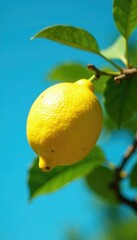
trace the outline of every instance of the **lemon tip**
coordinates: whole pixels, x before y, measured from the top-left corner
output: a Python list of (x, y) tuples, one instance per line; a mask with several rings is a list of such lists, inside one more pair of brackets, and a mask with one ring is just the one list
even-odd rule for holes
[(87, 79), (81, 79), (75, 82), (75, 83), (80, 85), (83, 86), (87, 87), (89, 89), (93, 92), (94, 92), (94, 87), (92, 83), (90, 83), (92, 82)]

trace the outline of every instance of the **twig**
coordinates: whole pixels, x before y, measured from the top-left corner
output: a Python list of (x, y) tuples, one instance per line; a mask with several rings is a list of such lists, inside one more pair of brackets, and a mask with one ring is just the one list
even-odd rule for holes
[(114, 77), (114, 81), (117, 83), (119, 83), (123, 80), (128, 79), (126, 78), (131, 78), (135, 76), (137, 76), (137, 68), (133, 67), (132, 68), (124, 69), (122, 71), (120, 75), (119, 73), (119, 75)]
[(92, 64), (89, 64), (87, 65), (88, 69), (89, 69), (95, 72), (96, 79), (100, 78), (100, 76), (104, 75), (107, 76), (111, 76), (116, 77), (121, 73), (117, 72), (112, 72), (106, 71), (108, 72), (102, 71), (96, 67)]
[(129, 146), (125, 154), (124, 155), (123, 160), (120, 166), (119, 165), (119, 170), (120, 172), (123, 168), (123, 166), (124, 168), (129, 158), (135, 153), (137, 146), (137, 134), (136, 132), (133, 143), (131, 146)]
[(137, 147), (137, 134), (136, 132), (135, 137), (133, 143), (131, 146), (129, 146), (125, 154), (119, 167), (116, 168), (115, 173), (114, 182), (111, 186), (111, 187), (114, 191), (116, 195), (119, 202), (125, 204), (129, 206), (136, 212), (137, 212), (137, 201), (135, 200), (131, 200), (124, 196), (121, 192), (120, 184), (122, 179), (120, 175), (121, 172), (127, 163), (128, 161), (135, 152)]
[(117, 84), (122, 83), (120, 82), (129, 78), (131, 79), (133, 77), (137, 76), (137, 68), (135, 67), (131, 67), (127, 69), (121, 69), (121, 71), (119, 72), (117, 72), (103, 71), (99, 69), (92, 64), (89, 64), (87, 65), (88, 69), (89, 69), (95, 72), (95, 80), (99, 79), (102, 75), (114, 77), (114, 79), (115, 83), (119, 83)]

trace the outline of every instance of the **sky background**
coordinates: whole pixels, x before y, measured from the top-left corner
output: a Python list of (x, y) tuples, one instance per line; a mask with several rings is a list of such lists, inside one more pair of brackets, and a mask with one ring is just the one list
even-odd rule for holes
[[(85, 63), (83, 64), (93, 63), (97, 66), (102, 66), (105, 62), (94, 55), (90, 53), (67, 47), (47, 40), (39, 39), (31, 41), (30, 37), (40, 30), (50, 25), (57, 24), (64, 24), (71, 25), (83, 28), (91, 32), (98, 40), (100, 47), (104, 48), (114, 40), (118, 35), (111, 13), (112, 9), (112, 1), (108, 0), (103, 1), (97, 0), (81, 0), (77, 1), (71, 0), (67, 1), (59, 0), (58, 1), (52, 0), (26, 0), (22, 1), (12, 0), (1, 0), (0, 7), (0, 24), (1, 28), (0, 41), (0, 79), (1, 83), (0, 94), (0, 110), (1, 120), (0, 129), (1, 133), (0, 144), (1, 157), (0, 172), (0, 184), (1, 188), (0, 205), (0, 240), (27, 240), (31, 239), (36, 240), (65, 240), (69, 229), (75, 228), (82, 234), (96, 236), (98, 232), (102, 230), (103, 214), (103, 203), (99, 202), (89, 191), (82, 180), (78, 180), (56, 192), (46, 196), (41, 196), (30, 202), (28, 200), (29, 193), (27, 183), (27, 179), (28, 169), (35, 155), (28, 144), (26, 137), (26, 120), (31, 105), (37, 96), (47, 87), (52, 84), (45, 77), (51, 69), (58, 64), (66, 61), (75, 61)], [(106, 151), (107, 158), (113, 161), (118, 161), (132, 138), (124, 132), (117, 136), (113, 135), (113, 157), (111, 153), (112, 142), (110, 142), (108, 136), (105, 138), (101, 137), (100, 143)], [(94, 240), (98, 239), (94, 237)]]

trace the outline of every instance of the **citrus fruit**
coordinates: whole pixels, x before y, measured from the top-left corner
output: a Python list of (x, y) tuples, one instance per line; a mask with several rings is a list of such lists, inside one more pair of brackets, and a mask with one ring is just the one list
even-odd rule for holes
[(28, 141), (34, 151), (38, 154), (39, 158), (39, 167), (44, 171), (48, 171), (57, 166), (63, 166), (76, 163), (84, 158), (90, 151), (94, 146), (98, 138), (101, 131), (102, 125), (102, 112), (100, 104), (97, 98), (93, 92), (94, 89), (92, 83), (88, 80), (82, 79), (74, 83), (59, 83), (52, 86), (47, 89), (40, 94), (33, 104), (28, 115), (27, 124), (27, 135)]

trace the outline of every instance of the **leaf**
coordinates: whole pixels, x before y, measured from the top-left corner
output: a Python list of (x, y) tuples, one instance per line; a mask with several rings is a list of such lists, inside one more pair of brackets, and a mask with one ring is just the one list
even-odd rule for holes
[(137, 111), (133, 116), (133, 118), (124, 125), (124, 129), (125, 128), (129, 130), (133, 133), (135, 133), (137, 129)]
[(71, 165), (63, 167), (58, 167), (54, 169), (50, 172), (49, 173), (45, 173), (41, 172), (38, 168), (38, 158), (34, 161), (32, 166), (29, 171), (29, 177), (28, 182), (30, 193), (30, 199), (31, 199), (39, 195), (46, 194), (47, 194), (56, 190), (57, 190), (65, 185), (70, 182), (78, 178), (82, 177), (86, 175), (90, 172), (97, 166), (101, 164), (105, 161), (105, 157), (102, 151), (99, 147), (94, 147), (94, 148), (86, 158), (78, 163)]
[(89, 51), (94, 53), (99, 54), (100, 50), (99, 49), (98, 42), (97, 44), (96, 40), (90, 33), (83, 29), (74, 27), (72, 26), (59, 25), (56, 25), (45, 28), (32, 37), (32, 39), (39, 38), (46, 38), (55, 41), (59, 42), (59, 43), (67, 45), (73, 47), (78, 48), (82, 50)]
[(96, 168), (95, 167), (94, 171), (93, 171), (87, 175), (86, 180), (87, 184), (91, 190), (92, 190), (97, 194), (106, 200), (112, 203), (117, 203), (117, 201), (116, 196), (114, 192), (110, 187), (110, 186), (114, 179), (114, 172), (113, 170), (103, 166), (100, 166)]
[[(113, 130), (114, 131), (116, 130), (116, 126), (109, 116), (103, 112), (103, 117), (104, 115), (103, 120), (104, 118), (103, 124), (103, 128), (104, 126), (105, 131), (111, 134)], [(124, 124), (123, 129), (128, 130), (126, 131), (130, 131), (131, 134), (134, 134), (136, 132), (137, 126), (137, 112), (136, 112), (133, 117), (133, 118), (128, 121), (128, 122)]]
[(132, 45), (132, 43), (130, 47), (129, 45), (129, 52), (132, 66), (137, 66), (137, 50), (136, 41), (134, 44), (136, 45)]
[(133, 168), (130, 176), (130, 182), (131, 186), (137, 188), (137, 163), (136, 163)]
[(107, 230), (105, 234), (104, 235), (103, 240), (136, 240), (137, 236), (137, 221), (136, 216), (129, 217), (125, 217), (125, 219), (121, 218), (120, 210), (117, 208), (108, 208), (107, 206), (107, 219), (109, 219), (109, 223), (107, 225)]
[(115, 22), (117, 26), (117, 27), (122, 35), (127, 39), (135, 29), (137, 26), (137, 0), (114, 0), (113, 9), (113, 14)]
[(126, 43), (124, 37), (120, 36), (112, 45), (107, 48), (103, 50), (101, 50), (101, 52), (102, 54), (109, 59), (119, 59), (123, 61), (123, 59), (125, 64), (125, 59)]
[(110, 133), (111, 135), (112, 131), (116, 130), (116, 127), (114, 123), (105, 111), (103, 111), (103, 126), (106, 132)]
[(119, 128), (133, 117), (134, 114), (137, 110), (137, 105), (136, 101), (137, 97), (137, 77), (131, 77), (133, 78), (123, 80), (120, 84), (115, 84), (113, 78), (110, 78), (107, 82), (104, 93), (104, 102), (106, 110), (108, 114), (113, 121), (116, 125)]
[(91, 70), (90, 70), (85, 66), (79, 63), (74, 63), (70, 62), (72, 63), (64, 63), (59, 65), (55, 67), (50, 71), (48, 75), (48, 79), (53, 80), (59, 80), (61, 82), (74, 82), (78, 80), (83, 78), (87, 79), (90, 78), (93, 73)]

